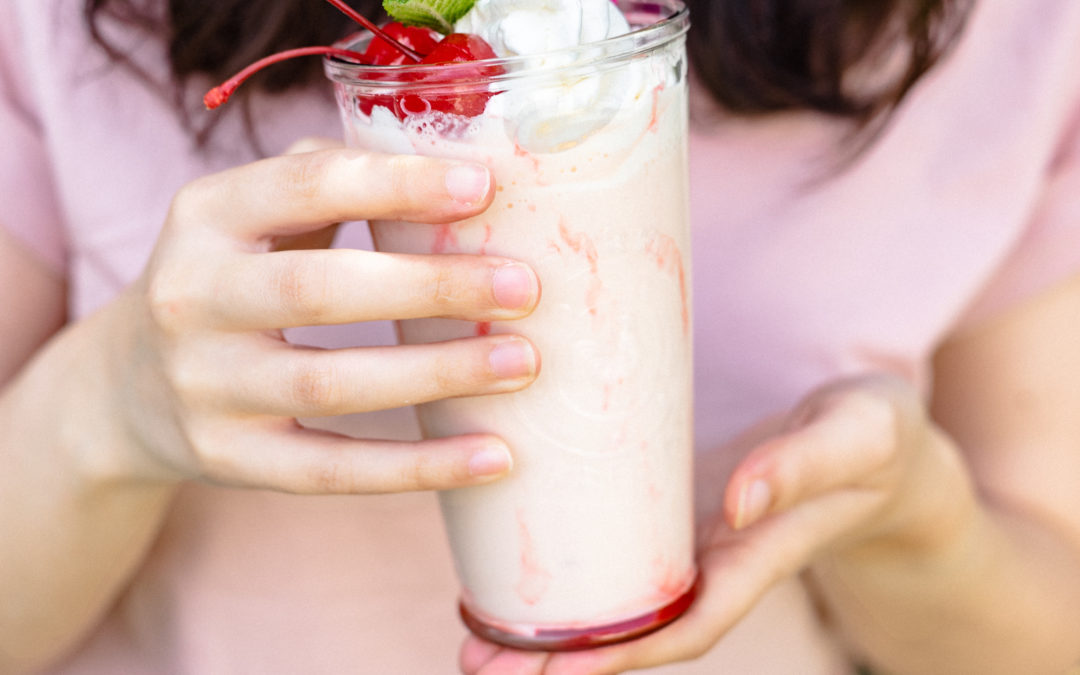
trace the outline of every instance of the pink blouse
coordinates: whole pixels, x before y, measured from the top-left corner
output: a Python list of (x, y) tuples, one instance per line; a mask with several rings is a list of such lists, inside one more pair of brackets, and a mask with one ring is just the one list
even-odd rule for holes
[[(980, 3), (958, 48), (914, 90), (880, 138), (847, 169), (836, 171), (829, 150), (842, 131), (833, 122), (802, 112), (750, 120), (731, 118), (696, 96), (691, 146), (696, 366), (697, 445), (704, 454), (766, 415), (787, 408), (813, 388), (833, 378), (881, 368), (901, 373), (925, 387), (931, 378), (928, 357), (947, 334), (1014, 304), (1080, 271), (1080, 3), (1073, 0)], [(103, 621), (54, 673), (183, 673), (292, 672), (453, 673), (462, 632), (455, 615), (453, 573), (431, 495), (313, 498), (185, 485), (146, 563)], [(194, 148), (171, 100), (107, 60), (85, 35), (77, 0), (8, 0), (0, 5), (0, 148), (0, 224), (33, 255), (69, 279), (72, 316), (77, 319), (110, 301), (143, 267), (174, 191), (195, 177), (255, 158), (236, 110), (226, 113), (207, 152)], [(769, 672), (836, 673), (844, 666), (795, 582), (779, 586), (703, 660), (657, 670), (664, 673)], [(309, 95), (257, 99), (259, 141), (268, 153), (278, 153), (302, 135), (341, 136), (335, 108), (322, 89)], [(331, 423), (370, 436), (412, 438), (418, 433), (410, 410), (347, 417)], [(381, 322), (340, 331), (296, 330), (293, 339), (331, 344), (390, 343), (393, 331)], [(152, 77), (166, 73), (161, 43), (105, 26)], [(365, 230), (354, 226), (338, 245), (369, 246)]]

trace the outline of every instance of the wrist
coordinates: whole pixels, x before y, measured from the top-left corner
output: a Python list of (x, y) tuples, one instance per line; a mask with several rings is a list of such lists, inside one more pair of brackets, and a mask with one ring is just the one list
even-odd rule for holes
[(65, 474), (83, 490), (91, 492), (123, 485), (141, 487), (166, 487), (179, 482), (179, 476), (172, 475), (150, 456), (130, 431), (132, 417), (143, 413), (134, 396), (122, 390), (128, 383), (121, 374), (135, 356), (132, 350), (131, 321), (121, 300), (66, 328), (49, 343), (27, 369), (20, 383), (15, 414), (36, 439), (34, 444), (53, 455), (57, 465), (65, 467)]

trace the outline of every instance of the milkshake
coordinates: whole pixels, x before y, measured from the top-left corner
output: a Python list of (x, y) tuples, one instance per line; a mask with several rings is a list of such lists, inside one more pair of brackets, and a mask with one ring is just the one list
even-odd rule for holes
[[(495, 484), (443, 492), (440, 499), (462, 589), (461, 613), (470, 629), (488, 639), (525, 649), (573, 649), (628, 639), (650, 631), (677, 617), (694, 599), (696, 575), (693, 551), (691, 476), (692, 451), (690, 247), (687, 204), (685, 10), (677, 0), (654, 2), (539, 2), (531, 3), (481, 0), (457, 27), (484, 37), (501, 58), (448, 66), (372, 67), (328, 58), (325, 69), (334, 82), (349, 145), (390, 153), (413, 153), (479, 161), (491, 169), (498, 187), (492, 207), (475, 218), (445, 225), (371, 222), (377, 248), (388, 252), (500, 255), (528, 262), (539, 276), (544, 294), (534, 314), (520, 321), (482, 324), (446, 319), (409, 320), (399, 324), (404, 342), (423, 343), (505, 332), (526, 335), (542, 354), (543, 368), (535, 384), (517, 393), (437, 401), (418, 408), (422, 427), (428, 438), (485, 431), (505, 438), (515, 457), (515, 471)], [(364, 50), (363, 42), (344, 48)]]

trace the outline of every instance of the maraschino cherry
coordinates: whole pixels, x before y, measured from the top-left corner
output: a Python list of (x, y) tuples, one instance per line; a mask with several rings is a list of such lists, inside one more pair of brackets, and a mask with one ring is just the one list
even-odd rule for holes
[(429, 28), (417, 26), (407, 26), (396, 21), (383, 25), (381, 33), (396, 41), (395, 45), (389, 42), (376, 33), (364, 53), (364, 63), (368, 65), (395, 66), (414, 62), (396, 46), (403, 45), (415, 51), (420, 57), (420, 62), (435, 50), (441, 38), (439, 33)]
[[(363, 53), (330, 46), (305, 47), (285, 51), (259, 59), (204, 95), (204, 103), (208, 109), (214, 109), (224, 104), (241, 84), (261, 69), (290, 58), (315, 55), (332, 56), (363, 65), (392, 66), (415, 64), (459, 64), (495, 58), (496, 54), (486, 41), (473, 34), (452, 33), (440, 40), (438, 32), (425, 26), (407, 25), (395, 20), (381, 29), (340, 0), (326, 0), (351, 19), (373, 33), (373, 38)], [(406, 75), (405, 80), (425, 90), (414, 93), (405, 92), (396, 96), (366, 96), (360, 103), (361, 111), (369, 115), (375, 106), (385, 106), (401, 119), (413, 114), (435, 111), (472, 117), (481, 114), (492, 93), (485, 91), (475, 91), (463, 84), (455, 85), (478, 77), (489, 77), (502, 71), (494, 66), (478, 67), (475, 71), (456, 69), (446, 75), (432, 69)], [(452, 25), (451, 21), (439, 16), (436, 25)], [(458, 17), (469, 8), (457, 4)], [(395, 7), (399, 10), (403, 3), (399, 0)]]
[[(486, 79), (499, 72), (499, 67), (477, 65), (471, 68), (455, 69), (452, 77), (442, 74), (437, 70), (417, 74), (414, 79), (419, 84), (440, 86), (432, 92), (406, 93), (397, 98), (395, 112), (400, 118), (433, 110), (440, 112), (473, 117), (482, 114), (488, 100), (493, 94), (489, 91), (478, 91), (474, 85), (464, 83)], [(496, 54), (488, 43), (476, 35), (464, 33), (452, 33), (439, 42), (431, 52), (421, 60), (421, 64), (462, 64), (496, 58)]]

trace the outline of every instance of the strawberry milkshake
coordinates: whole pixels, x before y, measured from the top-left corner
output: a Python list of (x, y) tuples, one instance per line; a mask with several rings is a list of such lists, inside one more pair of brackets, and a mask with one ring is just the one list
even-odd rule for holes
[[(677, 0), (613, 3), (609, 0), (480, 0), (453, 24), (441, 16), (427, 24), (454, 34), (444, 40), (415, 28), (395, 28), (394, 37), (445, 65), (358, 65), (345, 58), (327, 58), (326, 69), (335, 85), (349, 145), (390, 153), (415, 153), (475, 160), (490, 166), (498, 186), (494, 204), (479, 217), (446, 225), (376, 222), (371, 225), (380, 250), (414, 253), (468, 253), (506, 256), (530, 263), (542, 282), (543, 298), (530, 318), (504, 324), (479, 324), (447, 319), (410, 320), (399, 325), (405, 342), (424, 343), (506, 331), (528, 336), (543, 356), (543, 369), (534, 385), (517, 393), (440, 401), (419, 407), (422, 426), (429, 437), (487, 431), (507, 440), (515, 456), (515, 471), (497, 484), (444, 492), (440, 498), (463, 590), (461, 612), (471, 630), (489, 639), (523, 648), (572, 649), (630, 639), (676, 618), (694, 599), (696, 573), (693, 555), (691, 475), (692, 452), (690, 248), (687, 205), (685, 11)], [(370, 55), (386, 46), (377, 40), (337, 46), (390, 61), (398, 54)]]

